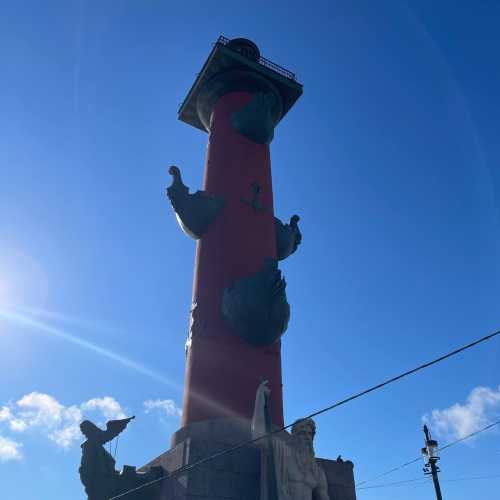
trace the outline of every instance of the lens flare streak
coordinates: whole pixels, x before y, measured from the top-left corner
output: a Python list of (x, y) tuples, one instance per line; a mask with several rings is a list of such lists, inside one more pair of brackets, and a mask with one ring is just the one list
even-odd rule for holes
[(4, 308), (0, 308), (0, 317), (17, 324), (37, 330), (46, 333), (94, 352), (104, 357), (112, 360), (126, 367), (173, 388), (178, 391), (182, 390), (178, 384), (173, 382), (157, 372), (148, 368), (137, 362), (110, 350), (54, 327), (46, 323)]
[[(74, 335), (34, 318), (30, 317), (26, 314), (21, 314), (17, 311), (0, 307), (0, 318), (30, 329), (48, 334), (60, 339), (78, 346), (111, 360), (125, 367), (170, 387), (179, 392), (184, 391), (181, 385), (172, 381), (161, 374), (148, 368), (142, 364), (129, 358)], [(239, 417), (234, 412), (217, 402), (209, 399), (200, 394), (196, 393), (193, 396), (203, 402), (220, 410), (228, 416), (235, 417)]]

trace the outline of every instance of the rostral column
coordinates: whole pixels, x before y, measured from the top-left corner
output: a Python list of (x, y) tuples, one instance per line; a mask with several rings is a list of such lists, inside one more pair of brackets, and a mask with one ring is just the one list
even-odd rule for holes
[(182, 425), (187, 426), (196, 422), (231, 417), (251, 419), (256, 389), (262, 379), (268, 379), (271, 389), (272, 424), (283, 426), (281, 356), (281, 336), (286, 330), (290, 313), (285, 291), (286, 285), (277, 264), (295, 251), (301, 239), (295, 215), (285, 224), (274, 216), (269, 144), (273, 138), (275, 127), (301, 95), (302, 89), (294, 74), (261, 57), (258, 47), (251, 41), (242, 38), (230, 40), (220, 36), (179, 111), (179, 119), (209, 134), (205, 168), (203, 190), (191, 194), (182, 181), (180, 169), (174, 166), (169, 168), (174, 180), (167, 192), (182, 229), (197, 242), (189, 336), (186, 345), (186, 365)]

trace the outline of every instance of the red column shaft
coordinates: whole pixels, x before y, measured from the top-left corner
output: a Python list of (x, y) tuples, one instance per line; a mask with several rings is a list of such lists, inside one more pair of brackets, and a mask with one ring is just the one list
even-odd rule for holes
[[(191, 340), (187, 353), (183, 417), (183, 424), (211, 418), (234, 416), (252, 418), (256, 390), (263, 377), (270, 382), (273, 423), (283, 425), (282, 381), (281, 372), (281, 342), (265, 347), (255, 347), (242, 340), (222, 319), (221, 306), (223, 290), (236, 280), (261, 270), (267, 258), (276, 258), (276, 248), (269, 146), (252, 142), (235, 131), (231, 125), (231, 114), (249, 101), (253, 96), (246, 92), (232, 92), (220, 98), (213, 109), (205, 169), (204, 190), (210, 194), (221, 196), (225, 201), (224, 207), (197, 245), (193, 292), (193, 303), (197, 303)], [(263, 210), (256, 210), (242, 200), (253, 201), (252, 184), (257, 182), (261, 186)]]

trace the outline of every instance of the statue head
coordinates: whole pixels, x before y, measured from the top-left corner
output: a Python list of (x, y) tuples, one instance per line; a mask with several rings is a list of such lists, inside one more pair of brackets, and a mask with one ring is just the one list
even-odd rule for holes
[(98, 427), (92, 422), (88, 420), (83, 420), (80, 425), (80, 429), (82, 433), (87, 439), (91, 441), (99, 439), (104, 432), (103, 430)]
[(309, 418), (297, 420), (292, 426), (291, 432), (292, 434), (292, 438), (296, 447), (300, 449), (309, 453), (314, 456), (313, 442), (316, 431), (316, 426), (314, 421)]

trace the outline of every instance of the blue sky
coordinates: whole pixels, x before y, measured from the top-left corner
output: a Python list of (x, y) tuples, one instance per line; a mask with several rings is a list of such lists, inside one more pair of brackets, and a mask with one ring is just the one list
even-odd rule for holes
[[(298, 212), (304, 237), (300, 250), (282, 264), (293, 316), (283, 342), (285, 417), (288, 422), (500, 327), (499, 235), (500, 191), (498, 130), (500, 126), (499, 3), (494, 1), (458, 2), (404, 1), (264, 2), (169, 2), (151, 1), (4, 2), (0, 22), (0, 367), (0, 469), (3, 498), (29, 500), (85, 498), (77, 475), (81, 439), (74, 427), (81, 415), (100, 421), (122, 414), (138, 415), (119, 442), (116, 462), (140, 465), (169, 448), (170, 435), (178, 428), (195, 245), (179, 231), (165, 196), (170, 163), (179, 165), (190, 188), (200, 188), (207, 135), (176, 120), (177, 110), (218, 35), (249, 37), (258, 44), (263, 55), (297, 73), (305, 94), (278, 127), (271, 147), (276, 214), (284, 219)], [(317, 455), (334, 459), (339, 454), (354, 461), (356, 479), (361, 481), (417, 456), (422, 445), (421, 419), (427, 414), (441, 444), (500, 418), (500, 344), (497, 340), (318, 418)], [(500, 479), (450, 481), (459, 478), (500, 475), (500, 433), (492, 431), (443, 452), (441, 479), (445, 497), (464, 500), (479, 490), (485, 500), (496, 498)], [(360, 500), (433, 498), (432, 485), (411, 484), (358, 491)], [(419, 462), (370, 485), (422, 477)]]

